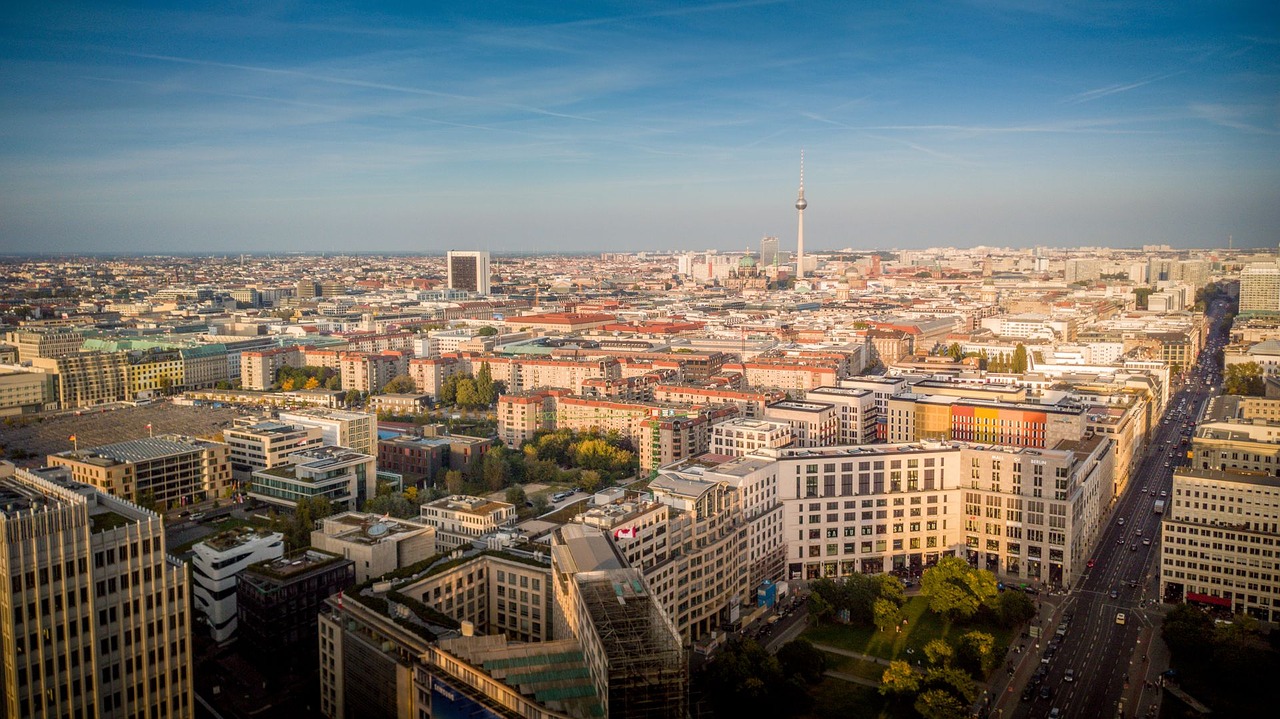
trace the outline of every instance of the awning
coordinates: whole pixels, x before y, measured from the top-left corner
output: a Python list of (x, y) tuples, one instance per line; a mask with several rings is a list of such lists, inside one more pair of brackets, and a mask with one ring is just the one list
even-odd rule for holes
[(1230, 599), (1204, 594), (1189, 592), (1186, 595), (1186, 600), (1229, 608), (1233, 605)]

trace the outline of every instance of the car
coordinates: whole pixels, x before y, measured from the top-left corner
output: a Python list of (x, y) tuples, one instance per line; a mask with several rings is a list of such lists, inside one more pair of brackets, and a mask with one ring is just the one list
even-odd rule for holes
[(1118, 591), (1115, 589), (1111, 589), (1109, 592), (1109, 597), (1113, 599), (1118, 598)]
[(1126, 617), (1125, 613), (1121, 612), (1116, 614), (1115, 623), (1119, 625), (1124, 625), (1126, 622)]
[(1051, 719), (1060, 719), (1061, 715), (1060, 709), (1056, 707), (1052, 707), (1048, 716)]
[(1137, 543), (1135, 543), (1130, 545), (1130, 551), (1136, 551), (1138, 546)]
[(1087, 563), (1087, 567), (1090, 568), (1090, 569), (1094, 567), (1096, 563), (1096, 559), (1089, 559)]
[(1033, 697), (1033, 689), (1029, 687), (1024, 689), (1021, 695), (1021, 700), (1025, 702), (1026, 701), (1030, 701)]
[(1141, 543), (1145, 546), (1150, 546), (1151, 542), (1150, 538), (1144, 538)]
[(1142, 529), (1138, 527), (1135, 531), (1136, 536), (1142, 536)]
[(1163, 497), (1167, 497), (1167, 491), (1163, 490), (1160, 492), (1160, 496)]
[(203, 512), (194, 512), (190, 514), (189, 519), (194, 522), (198, 522), (206, 517), (206, 514)]
[(1064, 681), (1069, 682), (1074, 682), (1074, 669), (1069, 668), (1065, 672), (1064, 677)]
[(1170, 462), (1166, 461), (1164, 464), (1165, 469), (1170, 467)]
[(1048, 699), (1052, 697), (1053, 693), (1052, 689), (1049, 685), (1045, 684), (1040, 687), (1039, 695), (1041, 699)]
[(1124, 544), (1125, 540), (1125, 536), (1120, 536), (1117, 541), (1118, 544)]
[(1117, 520), (1117, 523), (1121, 526), (1125, 525), (1126, 520), (1123, 516)]

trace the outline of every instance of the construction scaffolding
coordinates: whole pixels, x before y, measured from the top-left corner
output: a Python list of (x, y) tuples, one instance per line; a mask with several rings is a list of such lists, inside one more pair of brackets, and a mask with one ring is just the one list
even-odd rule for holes
[(674, 626), (648, 591), (639, 572), (631, 568), (581, 573), (573, 577), (590, 621), (591, 640), (583, 637), (585, 643), (595, 643), (603, 653), (604, 671), (607, 678), (607, 711), (610, 719), (686, 719), (688, 705), (688, 667), (682, 643)]

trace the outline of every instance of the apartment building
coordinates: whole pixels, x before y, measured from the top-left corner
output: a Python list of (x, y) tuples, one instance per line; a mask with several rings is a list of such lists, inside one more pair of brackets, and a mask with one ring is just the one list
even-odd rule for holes
[(408, 373), (414, 381), (416, 390), (433, 398), (438, 397), (442, 387), (447, 379), (454, 375), (467, 374), (467, 366), (456, 357), (418, 358), (409, 359), (408, 368)]
[(498, 436), (507, 447), (515, 449), (532, 440), (538, 432), (554, 430), (556, 423), (555, 418), (556, 398), (567, 394), (568, 390), (543, 390), (526, 393), (500, 395), (497, 402)]
[(174, 506), (227, 496), (234, 485), (230, 468), (229, 446), (223, 443), (175, 434), (167, 434), (86, 449), (69, 451), (47, 456), (49, 466), (67, 467), (75, 480), (130, 501), (144, 500), (162, 505)]
[(224, 642), (233, 635), (238, 625), (236, 598), (237, 575), (252, 564), (283, 556), (284, 550), (283, 534), (257, 531), (246, 526), (223, 531), (192, 546), (192, 607), (204, 616), (211, 636), (215, 642)]
[(808, 391), (825, 386), (833, 386), (842, 378), (838, 368), (828, 363), (780, 360), (775, 362), (764, 362), (756, 361), (743, 363), (725, 364), (723, 369), (727, 372), (736, 372), (741, 373), (749, 387), (762, 390), (779, 390), (794, 398), (802, 398)]
[(552, 608), (551, 571), (546, 561), (506, 552), (489, 551), (478, 554), (461, 563), (445, 563), (415, 582), (401, 587), (399, 591), (460, 622), (467, 622), (480, 634), (501, 634), (514, 641), (543, 642), (552, 639)]
[(836, 443), (843, 445), (867, 444), (876, 441), (877, 405), (873, 390), (841, 387), (821, 387), (806, 393), (805, 399), (810, 402), (826, 403), (835, 406), (839, 425)]
[(640, 425), (636, 443), (639, 456), (639, 468), (641, 472), (647, 472), (688, 457), (693, 457), (708, 451), (711, 445), (711, 431), (717, 423), (735, 417), (737, 413), (737, 407), (730, 405), (716, 408), (705, 408), (682, 417), (672, 409), (659, 409), (652, 418)]
[(322, 519), (311, 533), (311, 544), (314, 548), (341, 556), (353, 562), (357, 584), (432, 557), (436, 552), (435, 529), (427, 524), (409, 519), (394, 518), (359, 512), (343, 512)]
[(733, 457), (739, 457), (763, 448), (779, 448), (792, 443), (791, 426), (788, 422), (745, 418), (727, 419), (711, 426), (711, 441), (709, 450), (712, 454)]
[(343, 389), (350, 390), (354, 389), (362, 392), (369, 393), (380, 391), (383, 385), (398, 376), (407, 374), (409, 357), (406, 352), (386, 351), (378, 353), (343, 352), (339, 362), (339, 369)]
[(1095, 541), (1109, 494), (1114, 462), (1113, 443), (1103, 436), (1064, 442), (1052, 450), (953, 443), (889, 444), (858, 448), (786, 449), (777, 451), (780, 497), (786, 508), (784, 531), (788, 544), (788, 577), (801, 580), (894, 570), (920, 572), (944, 554), (966, 556), (971, 563), (1006, 578), (1068, 586), (1075, 579)]
[(272, 349), (243, 351), (239, 353), (240, 379), (242, 388), (249, 390), (269, 390), (274, 384), (277, 371), (286, 366), (299, 367), (303, 366), (303, 354), (299, 347), (281, 347)]
[(39, 412), (56, 407), (51, 401), (51, 388), (48, 376), (44, 373), (15, 369), (11, 372), (0, 367), (0, 416), (11, 416)]
[(738, 407), (741, 416), (748, 418), (762, 418), (768, 404), (786, 399), (786, 393), (781, 391), (748, 391), (709, 387), (666, 384), (659, 384), (654, 389), (654, 401), (662, 403), (693, 405), (711, 405), (732, 404)]
[(341, 410), (316, 408), (278, 413), (279, 422), (308, 427), (315, 427), (321, 430), (325, 444), (346, 447), (360, 453), (375, 456), (377, 452), (377, 422), (376, 415), (360, 412)]
[(875, 436), (877, 441), (885, 441), (888, 436), (888, 404), (890, 398), (909, 391), (910, 385), (904, 378), (892, 377), (856, 377), (840, 380), (836, 386), (840, 388), (853, 389), (864, 389), (871, 392), (875, 408), (876, 428)]
[(128, 352), (89, 352), (55, 357), (35, 357), (30, 360), (32, 367), (50, 375), (55, 397), (60, 409), (74, 409), (130, 399), (128, 376)]
[(1275, 561), (1280, 543), (1280, 477), (1244, 469), (1225, 470), (1181, 467), (1175, 471), (1169, 505), (1160, 524), (1160, 595), (1167, 601), (1180, 601), (1249, 615), (1267, 623), (1280, 620), (1280, 574)]
[(791, 429), (792, 445), (798, 447), (808, 447), (831, 446), (838, 444), (840, 425), (839, 415), (834, 404), (797, 400), (785, 400), (767, 406), (763, 419), (776, 422), (785, 422)]
[(191, 717), (195, 716), (191, 653), (191, 626), (187, 596), (189, 577), (186, 565), (168, 558), (161, 516), (72, 480), (65, 469), (22, 470), (0, 462), (0, 553), (8, 579), (6, 592), (0, 592), (0, 640), (4, 642), (6, 668), (0, 675), (2, 715), (37, 719), (61, 717)]
[(321, 428), (303, 426), (270, 420), (248, 419), (236, 419), (235, 426), (223, 430), (223, 437), (229, 448), (229, 455), (233, 476), (239, 486), (249, 482), (254, 471), (266, 469), (288, 463), (288, 455), (304, 449), (319, 447), (325, 444)]
[(374, 456), (358, 452), (346, 447), (327, 445), (296, 451), (288, 456), (288, 463), (252, 472), (248, 493), (253, 498), (282, 508), (293, 509), (300, 501), (316, 497), (325, 497), (337, 507), (354, 510), (376, 495), (376, 461)]
[(81, 334), (73, 330), (56, 328), (42, 329), (29, 329), (25, 328), (6, 333), (5, 342), (17, 347), (18, 362), (22, 363), (38, 358), (58, 358), (79, 353), (84, 340)]
[(437, 546), (442, 550), (449, 550), (466, 545), (483, 536), (512, 525), (516, 516), (515, 505), (472, 496), (454, 495), (423, 504), (420, 509), (420, 522), (435, 528)]

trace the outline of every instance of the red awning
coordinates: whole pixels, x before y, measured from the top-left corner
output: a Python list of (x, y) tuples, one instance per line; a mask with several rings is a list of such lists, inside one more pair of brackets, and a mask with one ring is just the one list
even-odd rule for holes
[(1233, 605), (1230, 599), (1204, 594), (1189, 592), (1186, 595), (1187, 601), (1191, 601), (1210, 604), (1229, 608)]

